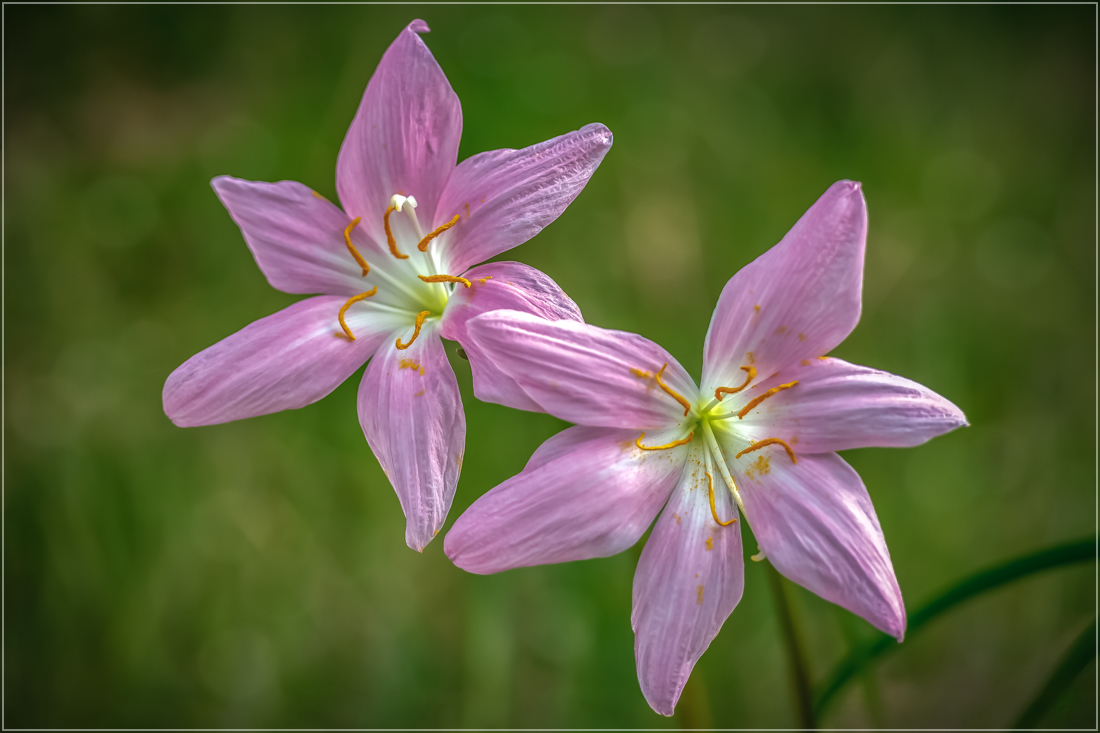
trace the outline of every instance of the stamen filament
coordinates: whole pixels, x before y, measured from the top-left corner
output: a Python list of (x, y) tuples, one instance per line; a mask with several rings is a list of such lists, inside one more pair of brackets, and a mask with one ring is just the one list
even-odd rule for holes
[(704, 436), (710, 449), (706, 457), (709, 465), (710, 458), (712, 453), (720, 473), (725, 481), (739, 508), (742, 514), (748, 517), (747, 513), (734, 481), (723, 458), (723, 454), (717, 443), (710, 425), (703, 422)]
[(746, 388), (749, 384), (757, 375), (756, 369), (752, 366), (743, 366), (739, 368), (747, 373), (747, 377), (743, 384), (735, 388), (720, 387), (715, 390), (715, 398), (720, 402), (725, 394), (735, 394)]
[(773, 444), (778, 444), (783, 446), (792, 462), (796, 465), (797, 461), (795, 454), (790, 446), (783, 439), (771, 437), (754, 443), (747, 448), (736, 454), (735, 458), (739, 458), (745, 454)]
[(430, 315), (430, 311), (422, 311), (417, 314), (414, 325), (414, 332), (409, 342), (403, 345), (400, 337), (397, 338), (396, 343), (396, 348), (400, 350), (404, 350), (409, 348), (419, 335), (422, 327), (428, 315)]
[(715, 496), (712, 477), (710, 473), (706, 471), (706, 475), (708, 482), (708, 487), (710, 508), (714, 521), (721, 526), (729, 526), (737, 521), (737, 517), (735, 516), (729, 520), (725, 521), (720, 520), (716, 511)]
[(460, 217), (457, 213), (451, 221), (435, 229), (424, 237), (418, 244), (418, 248), (421, 252), (425, 252), (431, 240), (437, 237), (441, 234), (455, 225), (459, 221)]
[(636, 445), (639, 449), (652, 451), (669, 449), (690, 443), (694, 435), (693, 430), (687, 437), (664, 445), (656, 446), (645, 446), (641, 444), (641, 440), (645, 437), (644, 431), (635, 441)]
[(402, 254), (397, 248), (396, 240), (393, 235), (389, 219), (391, 213), (397, 210), (397, 206), (391, 204), (386, 210), (384, 214), (384, 228), (387, 239), (387, 243), (391, 253), (395, 258), (402, 259), (408, 259), (408, 255)]
[(688, 415), (690, 411), (690, 404), (685, 398), (674, 391), (665, 384), (661, 378), (663, 373), (669, 364), (666, 362), (654, 376), (655, 381), (661, 389), (678, 401), (684, 408), (684, 416)]
[[(373, 296), (377, 293), (378, 288), (376, 286), (369, 291), (364, 292), (352, 297), (343, 305), (339, 311), (338, 318), (341, 328), (349, 341), (354, 341), (357, 339), (345, 322), (345, 315), (348, 309), (355, 303)], [(339, 337), (340, 334), (333, 334)]]
[(461, 283), (467, 288), (471, 288), (471, 283), (467, 278), (445, 275), (434, 275), (430, 276), (418, 275), (418, 278), (424, 282), (429, 283)]
[(789, 383), (783, 384), (773, 388), (758, 396), (745, 405), (737, 414), (738, 419), (742, 419), (751, 410), (766, 399), (783, 390), (788, 389), (798, 384), (798, 379)]
[(344, 229), (344, 237), (347, 248), (353, 257), (362, 269), (362, 276), (367, 276), (370, 270), (370, 266), (358, 251), (352, 242), (350, 235), (353, 228), (361, 221), (361, 217), (357, 217)]

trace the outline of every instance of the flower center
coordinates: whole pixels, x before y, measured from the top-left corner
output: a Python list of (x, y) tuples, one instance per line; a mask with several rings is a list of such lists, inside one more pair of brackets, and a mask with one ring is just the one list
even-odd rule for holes
[(371, 289), (350, 298), (341, 308), (337, 316), (342, 330), (334, 335), (354, 341), (356, 337), (344, 318), (354, 304), (379, 295), (381, 286), (381, 302), (375, 301), (375, 307), (407, 315), (414, 330), (408, 342), (397, 339), (397, 349), (407, 349), (418, 337), (426, 321), (440, 318), (455, 286), (471, 287), (470, 281), (463, 277), (442, 274), (438, 252), (429, 252), (430, 245), (459, 222), (460, 218), (457, 214), (449, 221), (425, 234), (416, 214), (417, 202), (413, 196), (394, 194), (382, 217), (387, 246), (392, 259), (371, 266), (353, 242), (352, 232), (362, 219), (357, 217), (343, 230), (344, 240), (349, 254), (361, 268), (361, 277), (379, 281)]

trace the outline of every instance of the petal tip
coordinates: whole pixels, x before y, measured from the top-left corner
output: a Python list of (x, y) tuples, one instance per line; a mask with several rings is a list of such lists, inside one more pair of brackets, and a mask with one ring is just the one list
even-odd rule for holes
[(419, 34), (420, 33), (427, 33), (431, 31), (427, 23), (421, 19), (415, 19), (407, 25), (406, 30)]

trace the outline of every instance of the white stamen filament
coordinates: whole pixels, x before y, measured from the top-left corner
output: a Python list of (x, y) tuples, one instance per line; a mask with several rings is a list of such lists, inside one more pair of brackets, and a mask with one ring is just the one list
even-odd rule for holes
[[(730, 474), (722, 453), (713, 434), (711, 427), (704, 421), (702, 426), (706, 442), (705, 444), (709, 451), (714, 453), (714, 462), (727, 485), (743, 516), (747, 517), (743, 503), (735, 484)], [(709, 460), (709, 452), (707, 458)]]

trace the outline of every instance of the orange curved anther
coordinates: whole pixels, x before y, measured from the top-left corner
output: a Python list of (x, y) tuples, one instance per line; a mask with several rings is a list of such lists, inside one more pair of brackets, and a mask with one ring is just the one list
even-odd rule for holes
[(715, 494), (711, 475), (708, 471), (705, 475), (706, 475), (708, 482), (709, 500), (711, 513), (714, 520), (719, 526), (729, 526), (737, 521), (736, 515), (728, 521), (723, 521), (719, 519), (716, 509), (715, 498)]
[(679, 402), (684, 408), (684, 416), (688, 415), (690, 411), (690, 404), (685, 398), (674, 391), (665, 384), (661, 378), (668, 364), (667, 361), (653, 377), (660, 388)]
[[(376, 294), (378, 289), (376, 286), (369, 291), (364, 292), (350, 298), (340, 309), (338, 317), (341, 328), (349, 341), (355, 341), (356, 339), (352, 332), (345, 322), (345, 315), (348, 309), (355, 303), (363, 300)], [(342, 334), (335, 334), (334, 335), (339, 336)]]
[(657, 446), (646, 446), (642, 445), (641, 441), (645, 435), (644, 431), (636, 440), (635, 443), (639, 449), (652, 451), (669, 449), (690, 443), (693, 438), (694, 432), (692, 431), (686, 438), (663, 445)]
[(752, 444), (747, 448), (736, 454), (735, 458), (739, 458), (745, 454), (759, 449), (768, 445), (777, 444), (782, 446), (786, 451), (793, 464), (797, 464), (797, 459), (791, 447), (782, 439), (773, 437), (762, 440)]
[(414, 332), (408, 343), (403, 344), (399, 336), (396, 341), (396, 348), (400, 350), (408, 349), (415, 341), (420, 333), (422, 327), (425, 320), (430, 313), (430, 311), (422, 311), (417, 314), (414, 325)]
[(352, 242), (350, 234), (353, 228), (361, 221), (361, 217), (357, 217), (344, 229), (344, 237), (347, 248), (353, 257), (362, 269), (362, 277), (368, 275), (370, 269), (369, 265), (358, 251)]
[(715, 390), (715, 399), (722, 401), (724, 394), (735, 394), (746, 388), (749, 384), (757, 375), (756, 369), (752, 366), (743, 366), (739, 368), (747, 373), (746, 379), (744, 383), (736, 388), (720, 387)]
[(789, 383), (783, 384), (773, 388), (758, 396), (745, 405), (737, 414), (738, 419), (743, 419), (745, 415), (755, 407), (766, 399), (781, 391), (788, 389), (798, 384), (798, 379)]
[(442, 283), (446, 282), (453, 283), (461, 283), (467, 288), (471, 288), (471, 283), (467, 278), (444, 275), (436, 275), (428, 276), (418, 275), (418, 278), (424, 282), (429, 283)]
[(397, 210), (396, 206), (391, 204), (386, 210), (384, 214), (384, 228), (387, 239), (387, 243), (389, 247), (391, 254), (398, 259), (407, 259), (408, 255), (402, 254), (397, 248), (396, 240), (393, 235), (389, 219), (391, 213)]
[(437, 237), (441, 234), (455, 225), (459, 221), (460, 217), (457, 213), (448, 223), (442, 225), (426, 235), (418, 244), (418, 251), (425, 252), (431, 240)]

